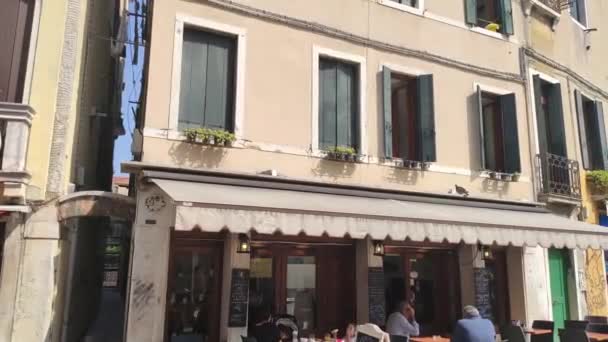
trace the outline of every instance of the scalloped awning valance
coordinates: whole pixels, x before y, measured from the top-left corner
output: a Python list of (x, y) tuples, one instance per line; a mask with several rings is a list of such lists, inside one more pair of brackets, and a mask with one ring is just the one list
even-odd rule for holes
[(423, 201), (404, 200), (258, 187), (162, 179), (149, 179), (173, 199), (176, 206), (175, 230), (190, 230), (196, 227), (209, 232), (218, 232), (225, 229), (237, 233), (246, 233), (252, 230), (262, 234), (273, 234), (277, 232), (288, 235), (297, 235), (301, 233), (311, 236), (350, 237), (360, 239), (368, 236), (379, 241), (384, 239), (441, 242), (474, 244), (554, 247), (608, 249), (608, 231), (602, 227), (568, 219), (555, 215), (543, 208), (509, 205), (489, 207), (453, 204), (454, 200), (435, 204), (427, 198)]

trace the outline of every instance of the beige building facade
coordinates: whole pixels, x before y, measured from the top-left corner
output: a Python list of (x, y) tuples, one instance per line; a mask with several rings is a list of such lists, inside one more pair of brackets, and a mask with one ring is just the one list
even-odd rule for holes
[[(571, 82), (600, 97), (602, 85), (597, 65), (586, 65), (575, 71), (582, 57), (568, 51), (567, 37), (573, 37), (590, 63), (603, 54), (600, 42), (588, 50), (586, 45), (598, 38), (570, 20), (568, 9), (562, 11), (556, 24), (549, 1), (437, 1), (343, 0), (296, 3), (281, 1), (168, 1), (153, 2), (142, 120), (138, 121), (134, 148), (139, 161), (123, 164), (123, 170), (136, 175), (137, 212), (134, 229), (126, 340), (172, 340), (181, 335), (233, 342), (250, 333), (266, 312), (296, 316), (300, 334), (321, 336), (350, 322), (383, 324), (397, 301), (410, 300), (416, 307), (424, 334), (449, 334), (463, 304), (476, 304), (498, 325), (514, 320), (553, 319), (552, 271), (557, 262), (564, 272), (560, 285), (569, 292), (566, 319), (586, 316), (583, 258), (585, 248), (602, 249), (606, 237), (600, 228), (572, 220), (581, 208), (577, 120), (571, 109)], [(561, 84), (560, 93), (563, 100), (563, 146), (567, 146), (565, 169), (556, 168), (546, 157), (547, 139), (540, 138), (534, 90), (535, 74), (550, 85)], [(218, 145), (208, 134), (233, 133), (236, 140)], [(199, 311), (215, 312), (215, 318), (196, 324)], [(601, 6), (590, 0), (586, 9), (601, 18)], [(335, 289), (330, 284), (337, 274), (350, 285)], [(564, 193), (554, 189), (560, 174), (567, 179)], [(234, 300), (238, 285), (246, 284), (244, 299)], [(214, 131), (193, 131), (200, 126)]]

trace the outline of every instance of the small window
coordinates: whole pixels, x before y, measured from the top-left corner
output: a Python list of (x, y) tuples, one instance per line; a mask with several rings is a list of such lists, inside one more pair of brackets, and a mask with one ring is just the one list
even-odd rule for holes
[(322, 57), (319, 63), (319, 148), (324, 149), (335, 147), (351, 147), (358, 151), (358, 143), (359, 127), (358, 123), (359, 101), (359, 69), (358, 65), (330, 58)]
[(586, 13), (586, 0), (573, 0), (571, 1), (570, 2), (570, 12), (571, 16), (581, 24), (584, 26), (587, 26)]
[(484, 28), (494, 32), (498, 32), (509, 35), (513, 35), (513, 25), (511, 0), (466, 0), (466, 22), (470, 25)]
[(203, 31), (191, 28), (184, 28), (183, 40), (179, 109), (179, 129), (204, 127), (232, 131), (234, 119), (236, 37)]
[(385, 150), (385, 157), (389, 159), (396, 158), (412, 161), (432, 162), (436, 160), (434, 117), (433, 80), (432, 75), (423, 75), (416, 77), (405, 75), (391, 71), (388, 67), (384, 67), (383, 73), (384, 87)]
[(579, 91), (575, 90), (575, 100), (577, 112), (579, 129), (579, 137), (581, 145), (581, 150), (584, 168), (590, 170), (600, 170), (608, 167), (605, 125), (603, 114), (603, 107), (602, 103), (598, 101), (594, 101), (583, 95)]
[(515, 98), (514, 94), (498, 95), (483, 91), (478, 87), (478, 99), (480, 123), (481, 149), (481, 163), (482, 169), (492, 171), (508, 173), (521, 172), (520, 161), (516, 111), (515, 106)]

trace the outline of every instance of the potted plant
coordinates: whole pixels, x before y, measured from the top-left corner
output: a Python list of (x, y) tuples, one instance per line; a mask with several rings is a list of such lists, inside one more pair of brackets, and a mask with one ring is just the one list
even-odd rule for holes
[(326, 157), (329, 159), (339, 160), (344, 161), (355, 162), (357, 159), (356, 151), (353, 147), (337, 146), (336, 147), (332, 147), (325, 150)]
[(497, 177), (497, 173), (494, 171), (489, 171), (488, 174), (490, 179), (496, 179)]
[(197, 137), (197, 129), (193, 128), (187, 128), (189, 129), (185, 129), (183, 132), (188, 142), (195, 142)]
[(512, 177), (511, 178), (511, 174), (506, 173), (502, 173), (500, 176), (501, 180), (504, 181), (511, 181)]
[(586, 178), (590, 182), (592, 186), (591, 188), (591, 192), (594, 196), (599, 197), (605, 198), (608, 194), (608, 171), (604, 170), (595, 170), (587, 173)]
[(520, 175), (520, 173), (518, 172), (516, 172), (512, 174), (511, 180), (514, 182), (515, 182), (519, 181)]

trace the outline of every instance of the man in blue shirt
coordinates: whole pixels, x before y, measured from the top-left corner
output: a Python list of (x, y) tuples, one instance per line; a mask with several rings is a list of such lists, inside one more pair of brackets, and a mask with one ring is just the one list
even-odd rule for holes
[(487, 319), (483, 319), (480, 315), (479, 311), (473, 306), (465, 306), (463, 311), (464, 318), (458, 321), (451, 340), (453, 342), (495, 342), (495, 330), (491, 321)]
[(408, 338), (411, 336), (418, 336), (420, 332), (419, 331), (419, 325), (415, 319), (415, 312), (409, 303), (404, 301), (399, 303), (398, 310), (390, 315), (387, 321), (386, 328), (388, 333), (392, 336), (398, 336)]

